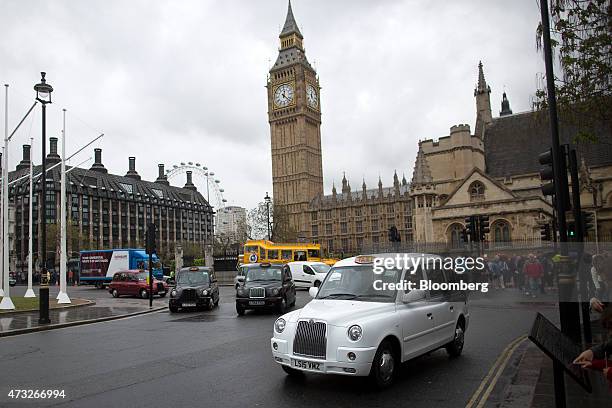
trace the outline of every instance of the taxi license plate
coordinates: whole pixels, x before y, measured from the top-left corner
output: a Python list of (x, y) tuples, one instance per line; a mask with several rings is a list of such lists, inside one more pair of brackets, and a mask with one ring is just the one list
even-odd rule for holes
[(292, 359), (291, 362), (292, 362), (292, 366), (301, 369), (305, 370), (320, 371), (322, 370), (321, 363), (308, 361)]
[(257, 306), (258, 305), (265, 305), (265, 301), (261, 300), (251, 300), (250, 302), (249, 300), (249, 305)]
[(196, 303), (192, 302), (187, 302), (182, 304), (183, 307), (195, 307), (196, 305)]

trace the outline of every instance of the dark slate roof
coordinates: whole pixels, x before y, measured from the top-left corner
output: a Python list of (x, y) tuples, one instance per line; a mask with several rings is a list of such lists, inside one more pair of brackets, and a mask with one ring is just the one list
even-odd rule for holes
[[(538, 173), (541, 166), (538, 161), (538, 155), (550, 148), (551, 144), (550, 130), (547, 115), (539, 112), (527, 112), (494, 118), (492, 124), (485, 130), (485, 151), (486, 173), (493, 177), (506, 177), (532, 173)], [(612, 165), (612, 128), (610, 124), (600, 123), (593, 127), (592, 133), (597, 139), (596, 143), (581, 143), (576, 147), (578, 154), (578, 160), (584, 157), (587, 166)], [(572, 144), (578, 132), (578, 127), (561, 122), (559, 126), (560, 140), (561, 144)]]
[(288, 10), (285, 22), (282, 30), (279, 36), (280, 38), (287, 36), (291, 34), (296, 34), (299, 38), (303, 38), (301, 33), (296, 22), (293, 14), (291, 5), (291, 1), (289, 0), (288, 6)]
[[(168, 204), (176, 202), (188, 204), (195, 204), (210, 207), (203, 195), (196, 191), (189, 189), (178, 187), (116, 175), (95, 171), (90, 169), (76, 168), (67, 173), (68, 192), (76, 190), (78, 193), (122, 198), (146, 201), (162, 200), (156, 192), (161, 192), (163, 199)], [(60, 189), (60, 165), (47, 173), (47, 181), (53, 180), (56, 189)], [(10, 172), (8, 180), (14, 180), (27, 175), (29, 170), (23, 169)], [(23, 193), (28, 190), (29, 181), (27, 177), (13, 185), (22, 189)], [(36, 165), (33, 170), (35, 175), (40, 173), (42, 166)], [(132, 185), (132, 197), (123, 185)], [(40, 178), (34, 180), (40, 183)]]
[(311, 70), (315, 71), (314, 70), (308, 61), (304, 52), (304, 51), (295, 46), (280, 50), (279, 54), (275, 63), (271, 70), (272, 71), (284, 68), (290, 65), (298, 63), (303, 65)]

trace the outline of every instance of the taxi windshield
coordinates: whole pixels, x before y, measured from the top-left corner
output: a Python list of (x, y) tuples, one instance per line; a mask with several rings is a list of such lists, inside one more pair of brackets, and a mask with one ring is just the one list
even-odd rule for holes
[(246, 282), (257, 281), (281, 281), (281, 268), (273, 268), (269, 267), (265, 268), (258, 267), (260, 268), (248, 268), (246, 275)]
[(204, 271), (181, 271), (178, 275), (177, 284), (186, 285), (198, 285), (205, 284), (209, 283), (209, 277), (208, 272)]
[(390, 289), (379, 290), (375, 289), (374, 281), (381, 281), (384, 283), (398, 283), (401, 276), (401, 270), (389, 269), (380, 274), (373, 273), (373, 265), (354, 265), (356, 266), (335, 267), (330, 270), (325, 280), (319, 289), (316, 299), (334, 299), (379, 302), (394, 302), (396, 297), (396, 290), (388, 290)]

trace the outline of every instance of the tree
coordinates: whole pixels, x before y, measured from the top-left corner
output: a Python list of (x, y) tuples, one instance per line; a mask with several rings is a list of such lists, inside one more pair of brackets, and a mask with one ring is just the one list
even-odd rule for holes
[[(610, 0), (540, 0), (550, 2), (551, 34), (551, 45), (558, 58), (561, 69), (561, 77), (555, 77), (556, 93), (559, 115), (565, 122), (575, 125), (582, 131), (577, 135), (578, 140), (594, 140), (594, 130), (598, 123), (612, 121), (612, 110), (608, 108), (612, 105), (612, 93), (610, 88), (612, 80), (612, 23), (611, 19), (612, 11)], [(544, 85), (536, 93), (534, 108), (542, 110), (547, 108), (547, 93)], [(541, 22), (537, 29), (537, 47), (542, 48), (542, 27)]]
[[(271, 235), (270, 240), (281, 242), (295, 242), (297, 239), (297, 232), (290, 226), (289, 217), (284, 206), (274, 204), (271, 200), (269, 206)], [(249, 239), (263, 239), (267, 238), (268, 232), (268, 209), (265, 202), (260, 202), (257, 206), (249, 211), (247, 217), (247, 235)]]

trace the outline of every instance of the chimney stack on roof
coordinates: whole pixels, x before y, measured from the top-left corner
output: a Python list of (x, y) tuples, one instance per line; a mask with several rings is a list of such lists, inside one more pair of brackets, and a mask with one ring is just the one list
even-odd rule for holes
[(140, 176), (137, 172), (135, 168), (135, 162), (136, 158), (132, 156), (133, 157), (129, 157), (129, 169), (125, 176), (126, 177), (132, 178), (137, 180), (141, 180)]
[(30, 164), (31, 156), (31, 146), (27, 144), (23, 144), (23, 156), (21, 162), (17, 165), (16, 170), (28, 169)]
[(61, 161), (61, 157), (59, 156), (57, 146), (58, 148), (58, 138), (56, 137), (51, 137), (49, 140), (50, 144), (50, 148), (49, 153), (46, 158), (47, 163), (49, 164), (53, 164), (58, 163)]
[(197, 191), (197, 189), (195, 185), (193, 184), (192, 179), (192, 172), (193, 171), (190, 170), (186, 171), (187, 179), (185, 186), (183, 188), (189, 189), (195, 191)]
[(155, 181), (156, 183), (165, 185), (169, 185), (169, 183), (166, 176), (164, 168), (164, 164), (160, 163), (159, 165), (158, 163), (158, 177)]
[(95, 148), (94, 151), (94, 162), (90, 169), (90, 170), (95, 171), (97, 171), (103, 173), (108, 173), (107, 169), (106, 169), (102, 163), (102, 158), (101, 160), (102, 153), (102, 149), (100, 148)]

